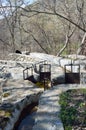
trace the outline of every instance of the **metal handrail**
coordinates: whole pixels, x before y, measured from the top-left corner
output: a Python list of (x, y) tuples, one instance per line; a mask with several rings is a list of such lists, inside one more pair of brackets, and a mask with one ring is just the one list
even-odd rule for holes
[[(23, 78), (24, 80), (28, 79), (29, 76), (33, 75), (33, 70), (37, 73), (39, 74), (39, 70), (38, 72), (35, 67), (36, 67), (37, 64), (44, 63), (48, 61), (46, 60), (42, 61), (41, 61), (37, 63), (33, 64), (29, 67), (25, 68), (23, 71)], [(31, 75), (28, 74), (28, 70), (30, 70), (31, 68)], [(26, 72), (26, 73), (25, 74), (25, 72)]]
[[(33, 66), (29, 67), (29, 68), (28, 67), (23, 70), (23, 79), (26, 80), (29, 77), (28, 70), (31, 69), (31, 75), (33, 75)], [(26, 70), (26, 73), (25, 73)], [(25, 75), (25, 74), (27, 74)]]
[(39, 64), (44, 63), (48, 61), (46, 60), (42, 61), (41, 61), (37, 63), (33, 64), (34, 71), (38, 74), (40, 73), (40, 70), (37, 70), (37, 65), (41, 65)]

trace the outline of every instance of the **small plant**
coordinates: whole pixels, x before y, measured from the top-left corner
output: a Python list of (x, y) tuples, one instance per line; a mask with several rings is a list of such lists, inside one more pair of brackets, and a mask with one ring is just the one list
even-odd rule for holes
[(9, 92), (8, 92), (4, 93), (3, 92), (3, 97), (5, 98), (11, 95), (10, 94)]
[(5, 113), (5, 117), (10, 117), (11, 116), (11, 112), (7, 111)]
[(60, 99), (59, 103), (60, 103), (62, 107), (66, 107), (68, 103), (69, 95), (69, 94), (65, 92), (60, 95)]
[(36, 85), (41, 88), (44, 88), (46, 86), (48, 87), (46, 88), (50, 88), (51, 87), (51, 83), (52, 82), (48, 81), (46, 82), (45, 82), (45, 86), (44, 85), (44, 83), (43, 82), (37, 82)]
[(6, 117), (10, 117), (11, 115), (11, 111), (0, 110), (0, 116)]
[(69, 126), (65, 126), (65, 130), (72, 130), (72, 128), (69, 124)]
[(37, 82), (36, 85), (41, 88), (44, 88), (44, 84), (40, 82)]

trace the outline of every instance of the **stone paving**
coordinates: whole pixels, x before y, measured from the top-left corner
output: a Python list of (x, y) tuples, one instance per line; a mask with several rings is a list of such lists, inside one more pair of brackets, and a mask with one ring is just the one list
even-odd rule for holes
[(63, 91), (67, 91), (69, 89), (75, 89), (82, 88), (86, 88), (86, 85), (80, 84), (81, 85), (75, 84), (76, 85), (70, 84), (66, 84), (68, 85), (59, 85), (55, 86), (51, 89), (50, 90), (46, 90), (41, 96), (39, 102), (39, 106), (37, 111), (35, 120), (35, 124), (33, 128), (33, 130), (64, 130), (63, 125), (59, 117), (60, 110), (59, 99), (59, 93), (60, 95)]
[(46, 91), (43, 93), (39, 101), (39, 105), (38, 110), (36, 115), (35, 124), (33, 128), (33, 130), (63, 130), (63, 125), (61, 121), (58, 116), (60, 109), (59, 102), (58, 104), (59, 98), (59, 96), (58, 95), (62, 92), (59, 90), (57, 90), (53, 88), (53, 89)]

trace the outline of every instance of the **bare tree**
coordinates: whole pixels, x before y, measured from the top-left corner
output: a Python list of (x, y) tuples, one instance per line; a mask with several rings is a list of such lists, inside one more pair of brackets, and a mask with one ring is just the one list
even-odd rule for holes
[[(28, 18), (28, 22), (30, 18), (33, 18), (34, 23), (33, 26), (35, 23), (34, 16), (37, 20), (37, 18), (41, 19), (45, 15), (50, 17), (51, 16), (52, 18), (48, 20), (52, 21), (51, 19), (54, 18), (55, 20), (56, 27), (55, 31), (59, 26), (59, 25), (56, 20), (57, 20), (64, 26), (62, 27), (61, 31), (65, 31), (61, 33), (67, 38), (64, 39), (66, 39), (64, 43), (65, 43), (58, 54), (58, 55), (62, 55), (61, 54), (67, 47), (68, 45), (71, 49), (71, 39), (73, 39), (73, 35), (75, 34), (77, 29), (81, 30), (84, 34), (86, 32), (85, 25), (86, 24), (85, 19), (85, 6), (86, 2), (83, 0), (74, 0), (73, 2), (70, 0), (52, 0), (44, 0), (40, 1), (40, 0), (36, 2), (32, 5), (30, 5), (26, 7), (20, 6), (24, 4), (24, 1), (22, 0), (22, 4), (18, 3), (20, 1), (14, 0), (14, 4), (10, 1), (12, 0), (8, 0), (8, 2), (9, 4), (3, 7), (2, 3), (1, 2), (1, 7), (4, 14), (4, 16), (7, 22), (11, 38), (12, 41), (13, 51), (15, 51), (16, 36), (15, 31), (18, 25), (18, 28), (20, 32), (20, 39), (21, 43), (24, 43), (25, 39), (24, 40), (23, 35), (25, 36), (24, 32), (25, 34), (27, 31), (27, 36), (25, 37), (27, 40), (27, 37), (32, 37), (33, 41), (35, 41), (42, 49), (46, 53), (51, 53), (52, 49), (57, 49), (58, 39), (57, 39), (58, 37), (55, 37), (56, 33), (54, 33), (54, 29), (48, 31), (50, 32), (48, 35), (47, 26), (45, 29), (45, 23), (42, 27), (39, 21), (36, 21), (39, 23), (36, 23), (36, 27), (32, 30), (32, 28), (29, 28), (29, 26), (23, 22), (21, 17), (26, 17), (27, 20)], [(37, 32), (33, 31), (34, 30), (37, 28), (39, 30), (40, 38), (38, 37)], [(19, 8), (21, 12), (19, 16), (18, 14), (18, 10)], [(6, 11), (6, 9), (10, 9), (7, 12), (10, 12), (7, 15)], [(45, 47), (43, 43), (47, 43)], [(23, 31), (22, 29), (22, 25), (24, 29)], [(53, 52), (55, 52), (54, 55), (56, 52), (56, 50)], [(63, 29), (65, 26), (65, 30)], [(57, 17), (57, 19), (55, 18)], [(53, 23), (52, 25), (54, 25)], [(59, 36), (59, 34), (57, 35)], [(40, 5), (42, 6), (39, 6)], [(50, 35), (51, 34), (53, 35)]]
[(2, 1), (0, 1), (0, 7), (2, 11), (2, 15), (7, 24), (7, 28), (8, 28), (10, 36), (9, 39), (9, 43), (10, 43), (12, 48), (12, 52), (15, 52), (16, 47), (15, 46), (15, 30), (17, 27), (18, 12), (18, 6), (21, 6), (22, 2), (18, 1), (20, 0), (16, 0), (10, 1), (12, 0), (7, 0), (5, 4), (5, 7)]
[[(85, 16), (86, 18), (85, 12), (86, 12), (85, 8), (86, 2), (83, 0), (76, 0), (73, 2), (70, 0), (65, 0), (60, 2), (61, 7), (60, 5), (59, 7), (60, 13), (58, 13), (58, 5), (56, 0), (54, 0), (53, 3), (52, 8), (51, 8), (54, 13), (61, 18), (64, 18), (63, 19), (63, 20), (61, 19), (61, 20), (64, 25), (63, 26), (67, 25), (65, 26), (67, 27), (65, 31), (66, 38), (65, 45), (61, 49), (57, 55), (59, 56), (67, 47), (68, 46), (72, 44), (68, 44), (70, 43), (70, 39), (74, 34), (75, 32), (76, 34), (76, 28), (77, 30), (76, 26), (77, 27), (84, 32), (86, 32), (85, 28), (86, 22)], [(82, 42), (81, 42), (80, 47), (78, 51), (78, 55), (80, 51), (81, 53), (80, 49), (81, 50), (85, 49), (81, 46), (85, 46), (82, 44), (85, 44), (85, 42), (83, 42), (84, 41), (83, 39), (85, 38), (85, 34), (82, 39)], [(71, 46), (69, 47), (71, 50)], [(62, 12), (62, 16), (61, 14)], [(66, 23), (65, 21), (66, 19)], [(74, 19), (74, 23), (73, 21)], [(79, 35), (81, 35), (80, 33)]]
[[(86, 10), (84, 9), (86, 4), (85, 5), (85, 1), (83, 0), (79, 0), (81, 1), (76, 0), (76, 5), (78, 13), (79, 25), (83, 27), (84, 28), (86, 28), (86, 23), (85, 12)], [(82, 37), (81, 43), (78, 49), (77, 54), (81, 54), (86, 55), (86, 46), (85, 48), (86, 44), (86, 32), (85, 32)]]

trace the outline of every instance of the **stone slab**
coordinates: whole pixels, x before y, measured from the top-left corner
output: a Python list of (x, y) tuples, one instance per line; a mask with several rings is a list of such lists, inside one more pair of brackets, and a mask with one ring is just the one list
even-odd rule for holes
[(39, 106), (36, 117), (35, 122), (35, 126), (34, 124), (33, 130), (63, 130), (63, 125), (59, 117), (59, 115), (60, 107), (58, 102), (59, 100), (59, 95), (61, 92), (60, 90), (52, 88), (52, 89), (45, 91), (41, 96), (39, 102)]

